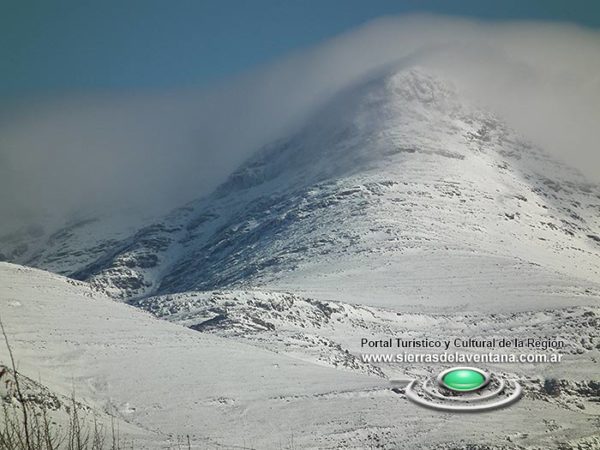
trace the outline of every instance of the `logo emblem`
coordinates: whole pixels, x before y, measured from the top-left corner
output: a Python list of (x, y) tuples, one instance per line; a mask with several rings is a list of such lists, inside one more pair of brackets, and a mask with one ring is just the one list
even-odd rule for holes
[(456, 392), (469, 392), (484, 388), (490, 382), (490, 375), (483, 371), (478, 369), (466, 367), (458, 367), (446, 370), (439, 374), (437, 378), (437, 382), (441, 386)]
[(511, 380), (499, 375), (489, 373), (481, 369), (472, 367), (454, 367), (443, 371), (434, 377), (429, 377), (423, 381), (412, 380), (405, 389), (405, 395), (411, 401), (422, 406), (438, 410), (458, 412), (479, 411), (487, 411), (507, 406), (515, 402), (521, 397), (522, 389), (518, 382)]

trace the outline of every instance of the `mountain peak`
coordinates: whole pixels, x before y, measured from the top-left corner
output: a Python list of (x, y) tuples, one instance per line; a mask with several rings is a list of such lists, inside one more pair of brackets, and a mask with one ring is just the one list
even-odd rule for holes
[(395, 148), (405, 148), (426, 145), (422, 140), (417, 143), (411, 136), (422, 136), (425, 130), (434, 135), (442, 135), (454, 126), (453, 121), (461, 116), (466, 118), (473, 110), (460, 102), (456, 92), (451, 85), (419, 68), (387, 70), (376, 74), (340, 92), (310, 117), (300, 129), (288, 137), (265, 146), (229, 177), (228, 181), (218, 189), (219, 196), (225, 195), (236, 189), (246, 189), (279, 177), (286, 177), (290, 185), (295, 182), (307, 183), (339, 177), (345, 174), (368, 169), (375, 161), (383, 159)]
[(373, 78), (366, 83), (366, 87), (381, 87), (383, 94), (393, 101), (410, 102), (414, 102), (429, 105), (443, 105), (449, 100), (456, 100), (456, 92), (452, 85), (422, 68), (417, 67), (406, 69), (397, 69), (385, 72)]

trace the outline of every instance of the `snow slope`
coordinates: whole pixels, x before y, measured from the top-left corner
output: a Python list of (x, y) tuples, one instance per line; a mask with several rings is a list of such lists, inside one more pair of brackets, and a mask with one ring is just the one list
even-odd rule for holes
[[(318, 405), (323, 414), (317, 419), (311, 412), (322, 397), (345, 391), (354, 392), (357, 397), (368, 396), (370, 391), (379, 392), (388, 386), (385, 380), (347, 373), (309, 364), (244, 344), (197, 332), (156, 319), (138, 309), (117, 303), (96, 293), (87, 285), (45, 272), (0, 262), (0, 311), (19, 363), (19, 370), (33, 378), (39, 378), (46, 386), (59, 393), (69, 395), (73, 388), (78, 397), (98, 409), (111, 412), (147, 431), (146, 439), (158, 445), (172, 436), (190, 434), (201, 448), (217, 443), (232, 446), (271, 447), (310, 426), (317, 429), (332, 420), (340, 420), (335, 403)], [(0, 354), (4, 362), (7, 356), (4, 348)]]
[(145, 220), (132, 213), (122, 212), (107, 213), (98, 211), (81, 213), (65, 220), (50, 216), (44, 225), (33, 224), (24, 228), (0, 237), (0, 260), (35, 267), (42, 267), (46, 270), (67, 276), (88, 265), (111, 254), (118, 248), (122, 248), (128, 244)]
[[(152, 318), (148, 313), (102, 296), (86, 284), (34, 269), (0, 262), (0, 312), (19, 362), (20, 372), (43, 383), (54, 395), (68, 395), (74, 390), (78, 398), (101, 415), (114, 414), (122, 421), (122, 441), (134, 441), (136, 448), (174, 448), (189, 435), (196, 448), (357, 448), (411, 449), (504, 448), (548, 449), (561, 443), (563, 449), (600, 443), (594, 423), (598, 416), (598, 386), (591, 380), (599, 351), (589, 344), (597, 339), (598, 307), (516, 316), (431, 316), (420, 314), (399, 315), (395, 312), (302, 298), (289, 294), (252, 292), (190, 293), (144, 300), (145, 307), (162, 317), (198, 330)], [(400, 366), (359, 364), (359, 337), (398, 333), (405, 337), (422, 335), (433, 328), (449, 335), (477, 333), (528, 335), (554, 333), (570, 341), (566, 363), (552, 372), (548, 366), (490, 367), (497, 373), (516, 370), (526, 389), (526, 397), (512, 407), (489, 414), (460, 416), (423, 409), (409, 402), (397, 384), (393, 385), (385, 377), (404, 380), (440, 369), (423, 365)], [(545, 373), (556, 377), (562, 385), (560, 398), (543, 390)], [(227, 318), (211, 322), (217, 309)], [(6, 350), (2, 347), (0, 359), (6, 361)], [(579, 343), (574, 337), (589, 339)]]

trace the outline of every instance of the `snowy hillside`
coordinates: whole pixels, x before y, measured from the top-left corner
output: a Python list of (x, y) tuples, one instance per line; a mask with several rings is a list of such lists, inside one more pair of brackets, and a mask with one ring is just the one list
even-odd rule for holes
[[(598, 349), (591, 345), (597, 338), (598, 307), (502, 316), (459, 316), (408, 314), (299, 297), (292, 294), (251, 292), (191, 293), (144, 300), (141, 305), (161, 317), (191, 328), (152, 318), (149, 314), (101, 296), (88, 285), (38, 270), (0, 263), (0, 310), (23, 375), (41, 381), (50, 396), (70, 395), (71, 391), (98, 416), (114, 415), (120, 420), (123, 440), (142, 448), (175, 448), (189, 433), (195, 448), (226, 447), (265, 448), (320, 448), (453, 449), (486, 444), (487, 448), (549, 448), (559, 440), (567, 448), (598, 443), (593, 424), (598, 412), (598, 384), (589, 378), (597, 362)], [(522, 336), (555, 334), (569, 342), (564, 365), (496, 366), (488, 368), (517, 377), (526, 389), (526, 397), (510, 408), (485, 415), (467, 415), (457, 422), (452, 415), (424, 409), (407, 401), (402, 385), (388, 380), (407, 380), (438, 369), (427, 365), (373, 365), (360, 362), (360, 338), (396, 333), (405, 337), (421, 337), (433, 327), (443, 336), (515, 333)], [(548, 389), (548, 377), (558, 380), (561, 396)], [(544, 409), (543, 417), (531, 412)], [(0, 358), (8, 358), (3, 347)], [(502, 430), (495, 426), (501, 420)]]
[(403, 313), (392, 310), (336, 302), (325, 302), (284, 292), (244, 291), (218, 291), (214, 292), (191, 292), (146, 298), (135, 304), (159, 317), (204, 333), (214, 334), (245, 342), (309, 361), (342, 369), (395, 379), (399, 373), (403, 379), (413, 367), (401, 368), (388, 365), (380, 368), (365, 364), (357, 357), (361, 352), (361, 338), (366, 337), (401, 336), (405, 339), (422, 339), (431, 337), (434, 329), (436, 338), (498, 336), (527, 337), (535, 336), (559, 338), (570, 344), (562, 352), (567, 359), (562, 366), (519, 366), (519, 375), (537, 377), (546, 374), (561, 375), (582, 381), (594, 373), (599, 348), (597, 342), (600, 333), (596, 316), (599, 311), (598, 306), (570, 308), (505, 314), (460, 313), (444, 314)]
[(80, 267), (84, 267), (112, 253), (115, 249), (125, 247), (140, 226), (140, 218), (133, 217), (127, 214), (117, 214), (97, 213), (86, 212), (66, 220), (51, 217), (45, 225), (32, 225), (0, 237), (0, 260), (14, 262), (33, 267), (42, 267), (46, 270), (63, 275), (70, 275)]
[[(248, 445), (259, 448), (289, 439), (301, 440), (300, 431), (310, 426), (317, 429), (331, 421), (342, 421), (337, 404), (343, 400), (345, 391), (353, 392), (357, 398), (382, 395), (394, 398), (385, 380), (340, 372), (299, 361), (248, 345), (201, 333), (155, 319), (138, 309), (117, 303), (96, 293), (84, 284), (33, 269), (0, 263), (0, 311), (19, 363), (19, 370), (26, 375), (40, 380), (53, 391), (69, 396), (73, 388), (77, 396), (99, 410), (114, 414), (146, 431), (146, 436), (132, 436), (153, 443), (154, 447), (174, 436), (190, 434), (201, 449), (216, 443), (226, 445)], [(312, 417), (314, 408), (323, 411), (320, 418)], [(318, 399), (333, 396), (332, 401), (322, 402)], [(7, 360), (4, 347), (0, 355)], [(353, 414), (348, 410), (346, 421)]]

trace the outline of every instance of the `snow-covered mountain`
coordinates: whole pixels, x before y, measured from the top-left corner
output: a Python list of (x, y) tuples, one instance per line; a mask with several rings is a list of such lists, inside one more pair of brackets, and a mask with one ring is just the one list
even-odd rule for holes
[(317, 113), (296, 133), (262, 149), (207, 198), (200, 199), (131, 234), (98, 235), (85, 222), (60, 231), (25, 257), (4, 250), (9, 260), (51, 270), (91, 283), (117, 298), (134, 299), (156, 294), (238, 287), (267, 287), (298, 292), (324, 299), (337, 299), (386, 306), (487, 308), (491, 306), (525, 307), (586, 303), (600, 295), (600, 190), (513, 132), (499, 118), (466, 102), (451, 86), (424, 71), (415, 69), (386, 72), (341, 93)]

